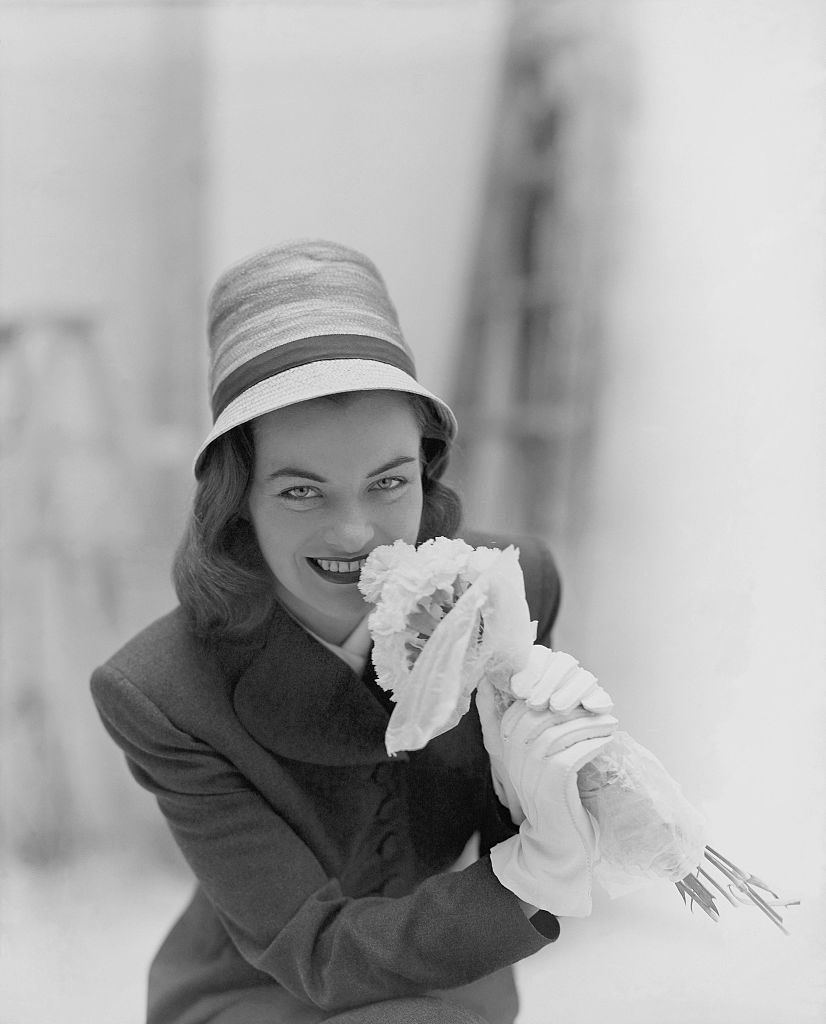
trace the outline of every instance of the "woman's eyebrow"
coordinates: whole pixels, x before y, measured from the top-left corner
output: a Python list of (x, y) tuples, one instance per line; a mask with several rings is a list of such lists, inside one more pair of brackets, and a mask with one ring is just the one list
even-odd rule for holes
[[(268, 474), (267, 479), (272, 480), (283, 477), (296, 477), (326, 484), (326, 479), (319, 475), (300, 467), (286, 466)], [(418, 462), (417, 458), (410, 456), (400, 456), (386, 463), (367, 474), (367, 478), (371, 478), (389, 471), (400, 466)]]
[(418, 459), (411, 456), (400, 456), (381, 466), (366, 475), (368, 478), (382, 474), (400, 466), (412, 463), (417, 463)]
[(267, 475), (267, 479), (272, 480), (282, 477), (296, 477), (308, 479), (322, 483), (326, 482), (325, 478), (309, 471), (300, 468), (287, 466), (279, 469)]

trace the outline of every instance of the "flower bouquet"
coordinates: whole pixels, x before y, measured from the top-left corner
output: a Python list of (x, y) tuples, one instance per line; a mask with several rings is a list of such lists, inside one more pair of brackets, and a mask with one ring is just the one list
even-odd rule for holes
[[(395, 704), (385, 736), (388, 754), (418, 749), (456, 725), (469, 708), (472, 693), (484, 677), (491, 685), (499, 718), (515, 700), (533, 701), (533, 695), (519, 690), (519, 674), (526, 665), (536, 638), (536, 622), (531, 623), (517, 549), (474, 548), (462, 541), (436, 537), (416, 548), (402, 541), (374, 549), (363, 568), (358, 588), (375, 607), (368, 618), (377, 682), (390, 693)], [(577, 773), (580, 798), (594, 823), (598, 846), (593, 874), (611, 896), (622, 895), (658, 878), (674, 882), (683, 899), (699, 906), (713, 920), (719, 919), (713, 889), (734, 906), (751, 901), (785, 933), (777, 905), (787, 905), (763, 881), (741, 870), (706, 843), (704, 822), (656, 757), (624, 732), (619, 732)], [(567, 709), (557, 716), (560, 722), (587, 712), (580, 707)], [(571, 668), (579, 668), (576, 660), (562, 654)]]

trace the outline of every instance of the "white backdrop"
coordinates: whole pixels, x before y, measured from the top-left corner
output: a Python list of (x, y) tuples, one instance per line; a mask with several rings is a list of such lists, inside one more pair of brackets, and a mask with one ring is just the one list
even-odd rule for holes
[(363, 250), (376, 262), (385, 277), (416, 358), (421, 379), (428, 385), (446, 387), (452, 372), (452, 347), (460, 328), (474, 222), (480, 211), (493, 102), (498, 85), (508, 6), (504, 0), (468, 0), (456, 3), (269, 4), (240, 10), (227, 4), (208, 12), (209, 97), (208, 116), (210, 234), (206, 275), (212, 279), (227, 263), (277, 240), (313, 236), (332, 238)]
[[(563, 567), (566, 597), (557, 640), (601, 675), (630, 731), (658, 752), (709, 818), (716, 842), (735, 859), (804, 899), (787, 940), (749, 910), (726, 913), (718, 926), (685, 911), (668, 888), (615, 903), (599, 900), (592, 920), (566, 923), (561, 942), (519, 968), (526, 1002), (518, 1024), (674, 1021), (812, 1024), (823, 1017), (823, 877), (824, 484), (824, 111), (824, 7), (816, 0), (617, 0), (631, 53), (632, 102), (616, 210), (621, 223), (606, 340), (599, 443), (583, 544)], [(206, 77), (202, 292), (224, 264), (273, 239), (318, 233), (348, 241), (372, 254), (387, 276), (426, 382), (446, 391), (480, 188), (506, 3), (414, 3), (223, 5), (205, 7), (201, 21)], [(33, 19), (24, 5), (3, 12), (1, 252), (3, 306), (81, 303), (105, 312), (105, 347), (122, 383), (132, 380), (151, 319), (144, 311), (165, 241), (154, 236), (163, 155), (147, 144), (146, 129), (162, 96), (145, 89), (172, 11), (179, 43), (200, 12), (184, 5), (99, 4), (67, 12), (53, 5)], [(28, 875), (5, 902), (15, 942), (5, 941), (6, 988), (20, 1024), (44, 1020), (138, 1022), (146, 961), (183, 900), (184, 883), (146, 876), (140, 863), (125, 878), (94, 862), (57, 876)], [(140, 421), (141, 401), (123, 386), (119, 414)], [(179, 445), (169, 457), (186, 473), (189, 460)]]
[[(824, 945), (824, 729), (826, 725), (826, 493), (825, 196), (826, 8), (818, 2), (761, 0), (628, 0), (622, 5), (635, 82), (631, 125), (617, 194), (618, 235), (592, 493), (583, 545), (567, 574), (567, 597), (557, 642), (578, 652), (615, 695), (623, 724), (661, 757), (708, 818), (711, 842), (736, 862), (804, 901), (785, 915), (793, 935), (784, 937), (756, 911), (722, 908), (720, 924), (684, 912), (674, 892), (654, 891), (601, 906), (590, 922), (571, 924), (561, 963), (549, 950), (524, 966), (534, 983), (520, 1024), (545, 1024), (551, 1017), (539, 997), (543, 978), (561, 977), (567, 1024), (597, 1020), (812, 1024), (826, 1013), (826, 949)], [(592, 982), (587, 1000), (577, 998), (584, 962)]]

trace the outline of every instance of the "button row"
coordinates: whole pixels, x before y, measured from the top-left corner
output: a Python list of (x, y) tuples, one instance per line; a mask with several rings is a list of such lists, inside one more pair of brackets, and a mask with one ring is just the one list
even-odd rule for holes
[(396, 800), (393, 796), (388, 795), (382, 801), (377, 808), (376, 815), (377, 820), (384, 823), (390, 822), (395, 816), (397, 812), (398, 804)]
[(380, 786), (385, 787), (389, 785), (392, 779), (393, 769), (391, 765), (387, 763), (379, 763), (373, 769), (370, 776), (372, 782)]
[(383, 839), (379, 847), (379, 853), (382, 859), (386, 861), (392, 860), (399, 851), (399, 842), (397, 836), (392, 833), (388, 833)]

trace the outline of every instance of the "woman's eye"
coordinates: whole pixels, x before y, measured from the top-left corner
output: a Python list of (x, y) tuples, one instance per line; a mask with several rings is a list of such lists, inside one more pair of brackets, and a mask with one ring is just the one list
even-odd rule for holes
[(407, 482), (404, 478), (398, 477), (387, 477), (377, 480), (374, 485), (375, 489), (383, 491), (390, 491), (395, 490), (402, 486)]
[(280, 496), (288, 500), (301, 501), (318, 496), (316, 489), (307, 485), (298, 485), (289, 488), (281, 492)]

